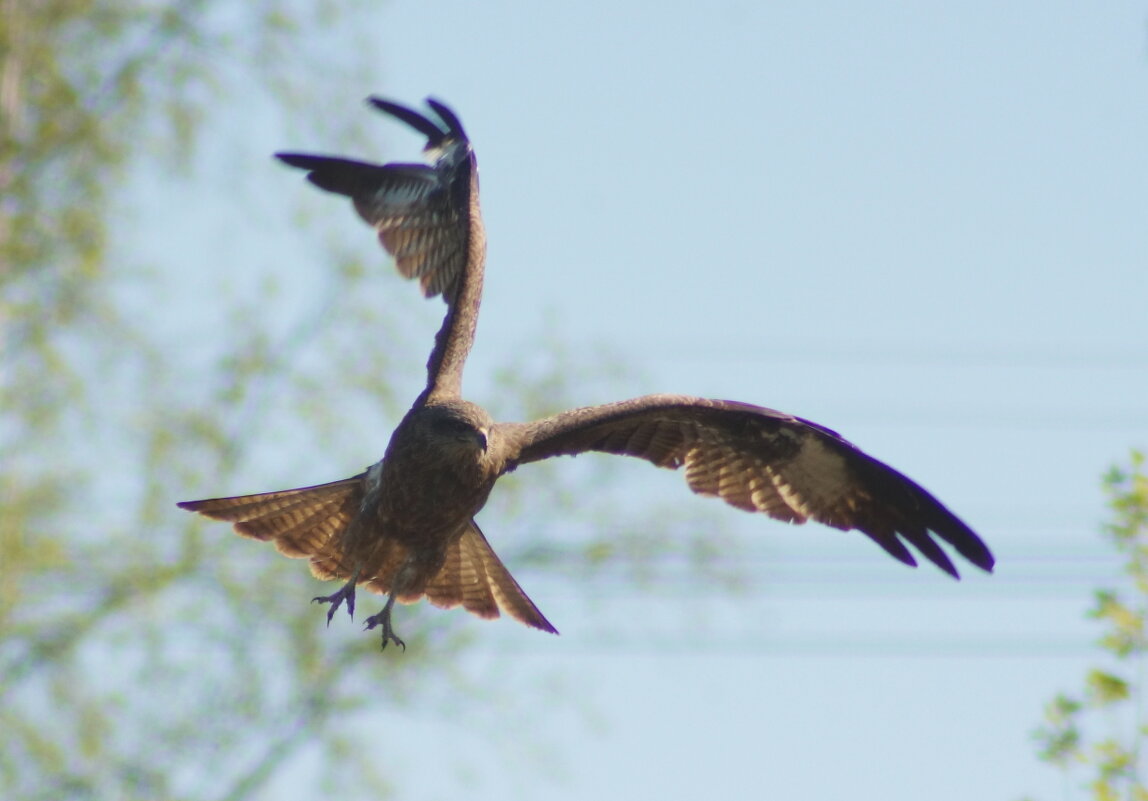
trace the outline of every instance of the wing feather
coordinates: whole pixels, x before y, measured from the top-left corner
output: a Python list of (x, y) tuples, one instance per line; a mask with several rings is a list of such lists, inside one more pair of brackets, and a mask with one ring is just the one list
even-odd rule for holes
[(351, 198), (360, 217), (377, 231), (382, 246), (395, 260), (396, 268), (405, 279), (418, 278), (424, 295), (431, 297), (449, 291), (459, 279), (465, 266), (469, 231), (469, 208), (456, 183), (456, 174), (419, 164), (394, 164), (380, 165), (336, 157), (294, 153), (279, 153), (276, 157), (290, 165), (308, 171), (308, 180), (322, 189)]
[(273, 543), (278, 551), (291, 558), (311, 558), (312, 572), (321, 579), (348, 575), (343, 566), (337, 538), (351, 523), (358, 511), (363, 492), (363, 474), (351, 478), (320, 485), (252, 495), (181, 502), (178, 507), (218, 520), (231, 522), (236, 532), (246, 537)]
[(573, 410), (531, 424), (505, 424), (504, 434), (513, 445), (507, 468), (549, 457), (595, 451), (637, 457), (670, 469), (684, 468), (687, 485), (697, 494), (717, 497), (738, 508), (797, 524), (812, 520), (843, 530), (858, 529), (900, 562), (917, 565), (905, 541), (945, 572), (958, 578), (956, 567), (931, 535), (941, 538), (979, 568), (991, 571), (995, 560), (986, 545), (968, 526), (916, 482), (855, 447), (831, 429), (780, 412), (743, 403), (658, 394), (607, 405)]

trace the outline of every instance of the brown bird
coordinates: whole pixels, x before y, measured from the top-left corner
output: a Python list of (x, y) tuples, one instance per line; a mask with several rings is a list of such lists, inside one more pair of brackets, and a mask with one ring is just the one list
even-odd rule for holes
[(739, 508), (796, 524), (814, 520), (842, 530), (858, 529), (896, 559), (913, 567), (917, 563), (906, 543), (954, 578), (960, 576), (936, 536), (978, 567), (990, 572), (995, 561), (982, 539), (917, 483), (852, 445), (834, 431), (804, 419), (749, 404), (676, 395), (653, 395), (565, 412), (530, 423), (495, 423), (482, 408), (461, 398), (462, 372), (474, 337), (482, 288), (485, 252), (475, 155), (458, 119), (442, 102), (426, 100), (438, 122), (400, 105), (373, 97), (369, 103), (426, 134), (435, 166), (403, 164), (378, 165), (323, 156), (278, 154), (285, 163), (309, 170), (308, 178), (323, 189), (351, 197), (360, 216), (375, 228), (403, 276), (419, 278), (425, 295), (443, 294), (449, 308), (428, 363), (428, 383), (393, 434), (382, 460), (355, 477), (322, 485), (262, 494), (179, 503), (180, 507), (231, 523), (244, 536), (271, 541), (287, 556), (308, 558), (318, 579), (346, 579), (339, 591), (314, 600), (331, 604), (327, 622), (344, 601), (353, 616), (356, 584), (389, 596), (381, 612), (367, 619), (367, 629), (382, 627), (382, 644), (403, 644), (390, 623), (394, 601), (412, 603), (423, 597), (445, 609), (460, 605), (480, 617), (495, 618), (503, 611), (529, 626), (556, 633), (495, 554), (473, 519), (500, 476), (528, 462), (592, 451), (639, 457), (666, 469), (684, 468), (686, 483), (697, 494), (718, 497)]

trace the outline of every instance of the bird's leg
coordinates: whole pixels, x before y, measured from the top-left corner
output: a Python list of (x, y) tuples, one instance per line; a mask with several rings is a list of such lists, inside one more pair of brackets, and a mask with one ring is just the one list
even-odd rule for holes
[(328, 627), (337, 609), (346, 601), (348, 614), (353, 619), (355, 604), (356, 587), (359, 570), (357, 569), (343, 586), (336, 592), (328, 596), (318, 596), (312, 599), (312, 603), (330, 603), (331, 606), (327, 614), (327, 621)]
[(395, 599), (393, 591), (389, 597), (383, 609), (377, 614), (365, 619), (365, 629), (369, 630), (382, 625), (382, 649), (386, 648), (388, 642), (393, 642), (405, 651), (405, 643), (394, 632), (391, 622), (391, 614)]

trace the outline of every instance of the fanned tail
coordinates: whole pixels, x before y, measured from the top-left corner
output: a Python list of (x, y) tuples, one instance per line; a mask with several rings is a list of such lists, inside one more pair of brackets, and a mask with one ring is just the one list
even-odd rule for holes
[(476, 524), (472, 520), (462, 535), (449, 546), (443, 566), (427, 583), (424, 592), (429, 601), (438, 607), (449, 608), (461, 605), (468, 611), (482, 618), (490, 619), (500, 617), (500, 610), (523, 624), (551, 633), (558, 633), (521, 588), (495, 553)]

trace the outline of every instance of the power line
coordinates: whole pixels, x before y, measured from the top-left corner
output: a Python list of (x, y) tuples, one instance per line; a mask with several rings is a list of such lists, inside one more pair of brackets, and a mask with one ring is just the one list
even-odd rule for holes
[(557, 648), (551, 643), (535, 645), (520, 639), (501, 647), (507, 652), (525, 656), (651, 657), (693, 657), (734, 656), (756, 657), (893, 658), (949, 659), (958, 658), (1029, 659), (1070, 658), (1075, 659), (1096, 655), (1096, 646), (1085, 638), (961, 635), (944, 637), (876, 636), (859, 637), (852, 633), (829, 632), (815, 637), (795, 637), (791, 635), (740, 637), (691, 632), (688, 636), (652, 636), (648, 634), (622, 635), (615, 633), (582, 633), (563, 635), (569, 640)]
[(680, 343), (664, 341), (640, 343), (637, 348), (653, 359), (672, 361), (739, 362), (816, 362), (862, 366), (885, 365), (960, 368), (1049, 369), (1096, 369), (1145, 370), (1148, 366), (1148, 349), (1116, 345), (1085, 348), (1073, 344), (1018, 347), (991, 345), (982, 346), (914, 345), (897, 342), (871, 343), (848, 348), (839, 343), (777, 342), (701, 342), (691, 339)]

